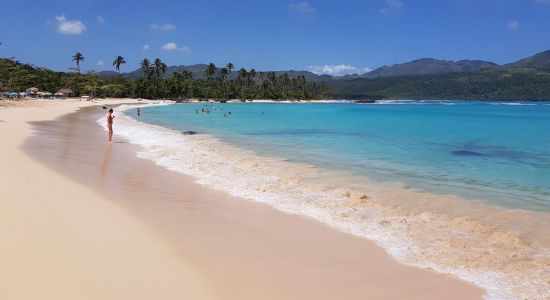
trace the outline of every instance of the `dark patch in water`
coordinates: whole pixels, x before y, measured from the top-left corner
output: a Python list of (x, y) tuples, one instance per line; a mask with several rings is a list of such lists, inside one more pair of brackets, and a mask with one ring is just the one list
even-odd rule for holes
[(478, 152), (467, 150), (455, 150), (450, 152), (453, 153), (451, 154), (458, 156), (484, 156), (484, 154)]
[(186, 131), (182, 133), (185, 135), (194, 135), (198, 133), (199, 132), (193, 131)]
[(550, 152), (540, 152), (518, 151), (505, 146), (493, 145), (482, 145), (483, 139), (476, 139), (468, 142), (462, 145), (457, 145), (452, 148), (460, 150), (450, 150), (450, 153), (455, 156), (470, 157), (482, 157), (490, 159), (498, 159), (512, 161), (519, 163), (531, 165), (538, 168), (544, 165), (548, 165), (550, 162)]

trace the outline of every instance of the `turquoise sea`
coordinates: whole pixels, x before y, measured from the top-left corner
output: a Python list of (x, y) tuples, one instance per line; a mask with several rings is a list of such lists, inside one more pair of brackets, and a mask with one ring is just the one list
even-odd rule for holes
[(135, 110), (126, 113), (141, 121), (181, 131), (193, 131), (214, 136), (231, 145), (251, 150), (260, 155), (281, 157), (290, 161), (310, 164), (327, 169), (346, 171), (383, 182), (399, 182), (409, 187), (434, 193), (458, 195), (463, 198), (480, 200), (506, 207), (550, 212), (550, 102), (523, 102), (429, 101), (380, 101), (375, 104), (333, 103), (195, 103), (145, 107), (141, 109), (141, 116), (137, 117)]

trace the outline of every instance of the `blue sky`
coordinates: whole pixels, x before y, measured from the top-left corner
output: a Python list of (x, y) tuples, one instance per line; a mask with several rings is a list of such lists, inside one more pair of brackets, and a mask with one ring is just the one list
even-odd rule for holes
[(332, 74), (354, 73), (424, 57), (452, 60), (467, 59), (481, 59), (505, 64), (550, 48), (550, 0), (343, 0), (275, 1), (231, 0), (172, 1), (162, 0), (128, 1), (80, 0), (1, 0), (2, 16), (0, 20), (0, 57), (15, 57), (21, 61), (58, 70), (65, 70), (72, 66), (71, 56), (77, 51), (82, 52), (86, 58), (82, 65), (82, 70), (113, 70), (112, 61), (116, 55), (122, 55), (128, 63), (121, 68), (123, 72), (137, 68), (139, 59), (159, 57), (169, 65), (215, 62), (219, 66), (231, 60), (236, 66), (261, 70), (305, 69)]

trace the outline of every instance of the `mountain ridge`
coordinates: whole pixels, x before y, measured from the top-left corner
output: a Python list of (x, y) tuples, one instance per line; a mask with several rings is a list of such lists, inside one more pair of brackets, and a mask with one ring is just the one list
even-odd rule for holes
[(498, 66), (498, 64), (491, 62), (479, 60), (469, 60), (449, 61), (432, 58), (423, 58), (400, 64), (395, 64), (391, 66), (384, 66), (362, 75), (365, 77), (384, 77), (410, 75), (430, 75), (439, 74), (460, 73), (475, 72), (485, 68), (489, 68)]
[[(288, 70), (272, 71), (279, 75), (286, 73), (292, 78), (300, 75), (305, 76), (307, 80), (314, 81), (341, 80), (350, 80), (358, 78), (371, 78), (409, 76), (424, 75), (436, 75), (462, 73), (473, 73), (488, 69), (499, 69), (526, 68), (549, 71), (550, 69), (550, 50), (547, 50), (509, 64), (499, 65), (493, 62), (481, 60), (466, 60), (468, 59), (454, 61), (431, 58), (422, 58), (403, 63), (380, 67), (372, 71), (362, 74), (351, 74), (340, 76), (335, 76), (324, 74), (318, 74), (305, 70)], [(204, 71), (208, 65), (202, 64), (182, 65), (174, 65), (168, 67), (165, 77), (170, 77), (175, 72), (179, 72), (188, 71), (192, 72), (194, 78), (204, 78)], [(122, 76), (136, 79), (137, 78), (143, 77), (143, 72), (139, 69), (130, 72), (122, 73)], [(119, 75), (113, 71), (102, 71), (96, 73), (101, 76), (114, 76)], [(238, 76), (238, 71), (234, 69), (228, 77), (235, 80)]]

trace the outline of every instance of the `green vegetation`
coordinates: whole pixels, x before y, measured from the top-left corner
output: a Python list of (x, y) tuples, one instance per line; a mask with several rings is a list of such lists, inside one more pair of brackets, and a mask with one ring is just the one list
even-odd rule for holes
[(471, 60), (454, 62), (429, 59), (421, 59), (406, 63), (380, 68), (364, 75), (352, 75), (341, 77), (321, 76), (305, 71), (258, 72), (253, 69), (247, 70), (243, 68), (236, 70), (232, 62), (221, 68), (213, 64), (169, 67), (157, 57), (153, 62), (146, 58), (140, 61), (140, 68), (132, 72), (121, 74), (120, 67), (127, 62), (121, 55), (114, 58), (113, 65), (117, 73), (109, 72), (80, 74), (80, 65), (85, 59), (82, 53), (77, 52), (71, 59), (76, 63), (75, 72), (59, 72), (20, 63), (12, 59), (0, 59), (0, 91), (20, 92), (34, 86), (43, 91), (54, 92), (64, 88), (71, 89), (76, 96), (85, 95), (96, 97), (123, 97), (182, 100), (191, 98), (224, 100), (233, 99), (272, 99), (276, 100), (291, 99), (403, 99), (496, 100), (550, 100), (550, 51), (545, 51), (517, 62), (501, 66), (488, 62)]
[(369, 78), (340, 79), (336, 80), (324, 81), (325, 84), (333, 89), (333, 97), (351, 99), (419, 99), (480, 100), (550, 100), (550, 71), (541, 70), (530, 68), (508, 68), (496, 67), (469, 73), (462, 73), (402, 76)]
[[(276, 100), (289, 99), (303, 99), (307, 100), (325, 98), (329, 96), (330, 90), (324, 85), (317, 83), (309, 83), (304, 76), (298, 76), (291, 78), (286, 74), (277, 75), (273, 72), (259, 74), (253, 69), (249, 71), (243, 68), (239, 71), (239, 75), (236, 80), (228, 79), (231, 72), (234, 68), (234, 64), (228, 63), (226, 67), (219, 69), (212, 63), (204, 70), (206, 78), (193, 78), (193, 73), (186, 71), (173, 73), (170, 77), (164, 76), (167, 71), (167, 65), (157, 58), (152, 63), (146, 58), (140, 62), (140, 68), (144, 75), (137, 79), (121, 76), (101, 76), (95, 73), (80, 74), (80, 65), (85, 59), (82, 53), (77, 52), (72, 58), (76, 64), (75, 73), (58, 72), (21, 63), (13, 59), (0, 58), (0, 91), (12, 91), (21, 92), (31, 87), (36, 87), (42, 91), (54, 92), (63, 88), (68, 88), (74, 91), (75, 96), (88, 95), (95, 97), (123, 97), (182, 100), (192, 98), (212, 98), (221, 100), (236, 99), (272, 99)], [(127, 63), (122, 56), (117, 56), (113, 62), (113, 66), (120, 75), (120, 65)]]

